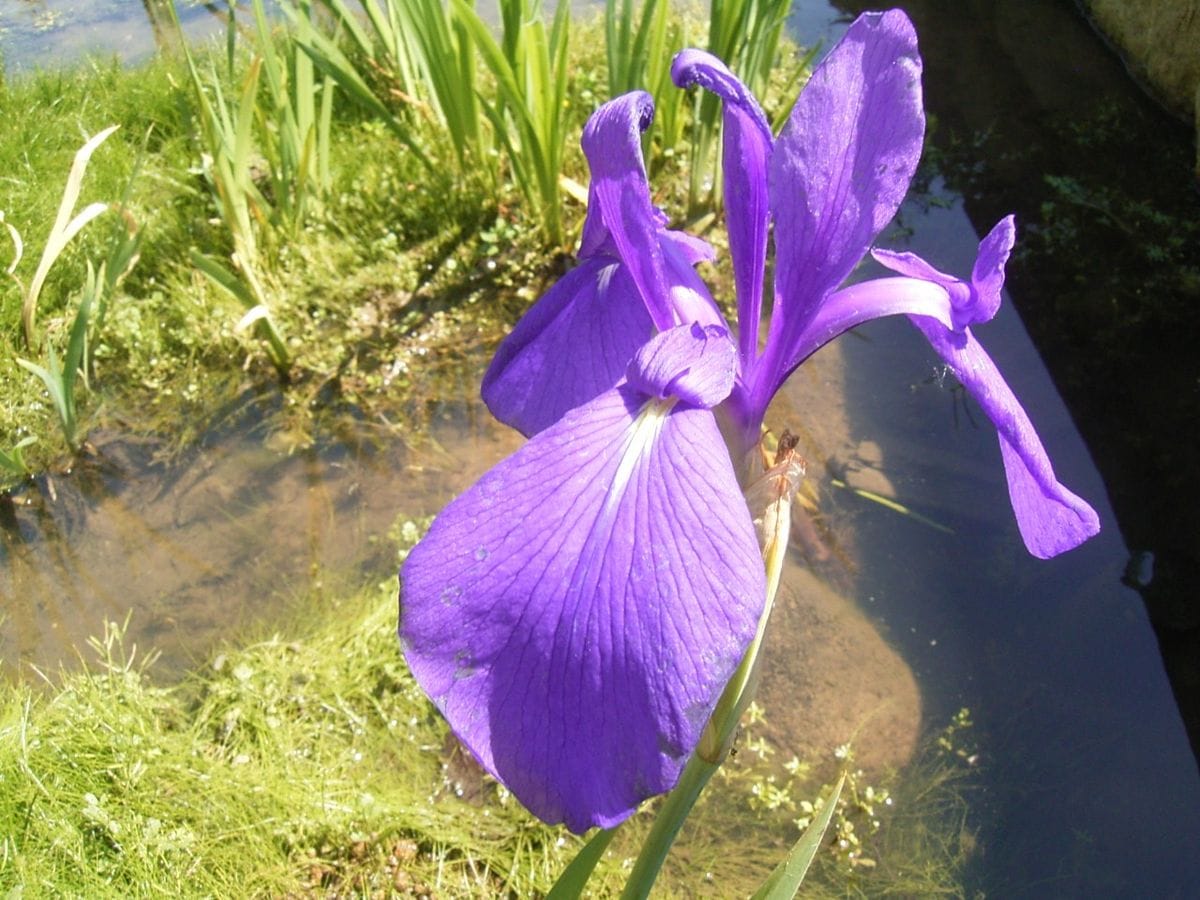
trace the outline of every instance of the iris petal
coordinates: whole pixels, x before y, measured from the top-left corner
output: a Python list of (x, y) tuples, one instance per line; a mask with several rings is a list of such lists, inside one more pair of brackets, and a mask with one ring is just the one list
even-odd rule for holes
[(770, 165), (769, 184), (776, 245), (776, 297), (761, 377), (756, 380), (756, 401), (764, 404), (781, 382), (780, 374), (796, 365), (796, 341), (827, 295), (843, 281), (899, 207), (918, 162), (924, 130), (920, 77), (921, 65), (913, 26), (901, 11), (861, 15), (810, 78), (775, 146)]
[(737, 353), (727, 331), (719, 326), (704, 326), (697, 323), (690, 326), (680, 326), (658, 335), (637, 352), (629, 367), (628, 383), (648, 396), (663, 399), (673, 397), (691, 406), (710, 409), (728, 397), (734, 385), (737, 363)]
[[(611, 241), (617, 255), (628, 269), (655, 324), (662, 330), (675, 324), (668, 301), (669, 294), (663, 258), (658, 236), (663, 229), (661, 215), (652, 203), (641, 151), (641, 135), (653, 117), (653, 99), (645, 92), (633, 92), (618, 97), (601, 106), (589, 119), (583, 133), (582, 144), (592, 176), (589, 192), (589, 220), (581, 249), (586, 254), (606, 239)], [(603, 231), (591, 213), (598, 210)]]
[(727, 230), (734, 271), (740, 328), (739, 343), (741, 355), (748, 366), (758, 353), (758, 324), (760, 319), (769, 222), (767, 175), (773, 140), (767, 120), (757, 101), (746, 87), (718, 58), (704, 51), (691, 49), (680, 52), (672, 62), (672, 78), (679, 87), (698, 85), (714, 93), (723, 100), (723, 175)]
[(631, 357), (653, 332), (652, 321), (627, 270), (612, 257), (597, 256), (587, 259), (561, 279), (525, 314), (501, 344), (484, 377), (481, 391), (484, 400), (495, 417), (530, 437), (558, 420), (566, 411), (587, 402), (615, 385), (623, 375)]
[(875, 259), (887, 268), (907, 276), (941, 285), (951, 295), (953, 328), (960, 331), (971, 325), (988, 321), (993, 318), (1000, 306), (1005, 275), (1005, 267), (1015, 241), (1015, 223), (1013, 215), (1009, 215), (998, 222), (980, 244), (970, 283), (939, 271), (917, 255), (909, 252), (899, 253), (879, 249), (871, 251)]
[(594, 175), (579, 254), (581, 264), (561, 279), (530, 309), (500, 346), (482, 382), (482, 396), (495, 417), (530, 436), (549, 426), (568, 410), (588, 401), (617, 384), (634, 352), (657, 328), (665, 330), (683, 322), (725, 326), (723, 316), (693, 265), (714, 258), (711, 246), (701, 239), (665, 228), (666, 217), (652, 205), (641, 154), (640, 133), (649, 123), (654, 108), (649, 95), (635, 91), (605, 104), (589, 121), (582, 141)]
[(669, 398), (656, 400), (625, 384), (564, 415), (445, 508), (403, 565), (400, 634), (411, 670), (468, 749), (537, 816), (580, 832), (594, 825), (609, 827), (631, 814), (643, 799), (671, 788), (756, 628), (764, 597), (764, 574), (752, 524), (712, 412), (679, 401), (660, 380), (679, 370), (661, 360), (642, 374)]
[(1040, 558), (1052, 557), (1075, 547), (1099, 532), (1099, 519), (1093, 508), (1058, 481), (1042, 444), (1028, 416), (991, 359), (968, 330), (961, 333), (948, 330), (940, 322), (914, 315), (911, 320), (924, 335), (995, 425), (998, 431), (1011, 501), (1022, 537), (1029, 552)]

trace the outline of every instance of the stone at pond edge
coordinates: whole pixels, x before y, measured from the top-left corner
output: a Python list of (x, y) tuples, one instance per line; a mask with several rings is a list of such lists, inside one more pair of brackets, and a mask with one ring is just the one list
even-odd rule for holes
[(1132, 73), (1173, 113), (1185, 119), (1191, 118), (1197, 126), (1197, 158), (1195, 176), (1200, 181), (1200, 0), (1079, 0), (1094, 23), (1118, 49)]
[(920, 734), (922, 701), (912, 670), (853, 601), (843, 596), (798, 563), (787, 562), (779, 595), (768, 630), (763, 675), (757, 698), (765, 713), (767, 734), (784, 760), (793, 754), (802, 760), (829, 760), (832, 749), (850, 743), (857, 766), (870, 775), (900, 769), (913, 758)]

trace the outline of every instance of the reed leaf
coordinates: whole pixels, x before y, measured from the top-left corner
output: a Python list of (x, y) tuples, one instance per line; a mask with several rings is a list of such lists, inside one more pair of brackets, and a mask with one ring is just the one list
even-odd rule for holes
[(193, 248), (189, 253), (190, 263), (214, 284), (238, 301), (247, 311), (239, 320), (234, 329), (242, 331), (253, 325), (260, 337), (267, 345), (269, 358), (281, 379), (286, 382), (290, 377), (291, 359), (286, 342), (271, 315), (265, 292), (253, 271), (245, 268), (235, 256), (234, 263), (238, 270), (236, 273), (219, 261)]
[(19, 478), (23, 478), (31, 474), (31, 469), (24, 457), (24, 448), (29, 446), (36, 442), (36, 437), (29, 435), (22, 439), (8, 451), (0, 450), (0, 469), (9, 475)]
[(846, 777), (843, 773), (833, 788), (818, 814), (809, 825), (788, 854), (754, 894), (751, 900), (792, 900), (797, 894), (826, 833), (837, 806)]
[(546, 900), (574, 900), (581, 896), (595, 868), (617, 831), (617, 827), (607, 829), (597, 829), (563, 871), (546, 896)]
[(560, 182), (567, 127), (566, 91), (568, 76), (569, 4), (559, 4), (548, 33), (539, 3), (522, 0), (500, 0), (501, 18), (506, 25), (499, 43), (468, 0), (451, 0), (451, 11), (467, 32), (497, 84), (496, 100), (481, 100), (482, 110), (503, 145), (517, 185), (547, 241), (556, 247), (564, 243)]
[(475, 51), (469, 34), (439, 0), (363, 0), (361, 7), (366, 20), (343, 0), (327, 0), (325, 4), (340, 31), (348, 37), (355, 55), (366, 64), (362, 69), (339, 47), (336, 39), (319, 31), (292, 3), (281, 4), (284, 11), (297, 26), (297, 38), (304, 52), (356, 101), (387, 124), (429, 168), (432, 164), (411, 138), (412, 115), (424, 115), (445, 129), (463, 171), (477, 170), (490, 156), (491, 139), (481, 127), (483, 120), (476, 95)]
[(87, 141), (75, 154), (55, 221), (48, 236), (37, 268), (23, 299), (21, 316), (26, 347), (32, 349), (36, 342), (35, 322), (37, 302), (46, 278), (55, 262), (72, 239), (89, 223), (109, 209), (109, 204), (97, 202), (90, 204), (77, 214), (73, 215), (89, 160), (95, 151), (119, 126), (113, 125), (99, 132)]
[(82, 374), (86, 388), (88, 375), (83, 370), (91, 312), (99, 292), (103, 290), (104, 278), (103, 265), (98, 273), (89, 260), (86, 285), (68, 337), (67, 351), (61, 363), (52, 345), (47, 347), (47, 365), (43, 366), (29, 360), (18, 358), (16, 363), (42, 381), (49, 395), (66, 442), (73, 453), (79, 449), (77, 405), (75, 395), (77, 381)]

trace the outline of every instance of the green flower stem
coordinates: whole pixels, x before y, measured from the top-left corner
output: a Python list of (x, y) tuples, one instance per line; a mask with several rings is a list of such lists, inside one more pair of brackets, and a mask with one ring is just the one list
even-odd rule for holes
[(675, 788), (667, 795), (641, 850), (621, 896), (623, 900), (647, 897), (674, 840), (704, 787), (719, 768), (719, 764), (710, 763), (694, 753), (686, 766)]
[(574, 900), (580, 896), (596, 865), (604, 853), (620, 826), (609, 829), (596, 830), (560, 875), (544, 900)]

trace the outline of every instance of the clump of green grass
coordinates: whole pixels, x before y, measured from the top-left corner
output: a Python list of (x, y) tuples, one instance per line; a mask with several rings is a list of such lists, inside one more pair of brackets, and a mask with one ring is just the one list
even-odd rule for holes
[[(24, 688), (0, 695), (0, 893), (24, 889), (26, 897), (48, 890), (67, 896), (230, 896), (323, 893), (351, 895), (395, 892), (459, 897), (528, 896), (547, 889), (577, 843), (534, 820), (481, 776), (454, 774), (444, 726), (412, 681), (394, 643), (395, 589), (390, 582), (347, 600), (304, 638), (278, 637), (220, 655), (183, 685), (157, 686), (114, 627), (96, 644), (101, 662), (62, 678), (49, 695)], [(460, 800), (458, 778), (480, 779), (472, 797)]]
[[(269, 377), (268, 359), (255, 342), (235, 328), (241, 309), (197, 273), (188, 260), (191, 247), (219, 255), (229, 250), (198, 168), (200, 160), (187, 103), (186, 72), (177, 60), (159, 59), (135, 71), (96, 66), (74, 72), (43, 74), (0, 88), (0, 112), (11, 125), (0, 140), (0, 186), (0, 207), (30, 248), (42, 246), (74, 152), (86, 136), (115, 121), (123, 125), (92, 157), (79, 205), (121, 197), (144, 233), (141, 261), (109, 305), (104, 328), (90, 344), (92, 396), (79, 406), (79, 434), (101, 422), (106, 407), (128, 427), (169, 432), (201, 422), (229, 390)], [(496, 206), (476, 184), (422, 176), (405, 148), (389, 133), (350, 113), (338, 123), (332, 137), (334, 189), (324, 212), (274, 254), (269, 277), (281, 301), (274, 313), (292, 340), (301, 405), (307, 400), (305, 384), (324, 383), (356, 352), (358, 310), (379, 295), (396, 298), (377, 323), (398, 333), (397, 308), (431, 305), (407, 302), (419, 287), (432, 287), (446, 259), (470, 262), (473, 226), (496, 220)], [(43, 384), (13, 362), (24, 350), (19, 284), (7, 278), (0, 285), (0, 450), (8, 460), (27, 437), (22, 459), (0, 473), (9, 482), (52, 465), (71, 450), (56, 430)], [(104, 258), (112, 230), (101, 222), (80, 233), (65, 250), (50, 275), (39, 303), (39, 318), (50, 340), (63, 345), (87, 275), (87, 259)], [(27, 283), (38, 260), (28, 252), (15, 273)], [(5, 268), (12, 261), (6, 238)]]

